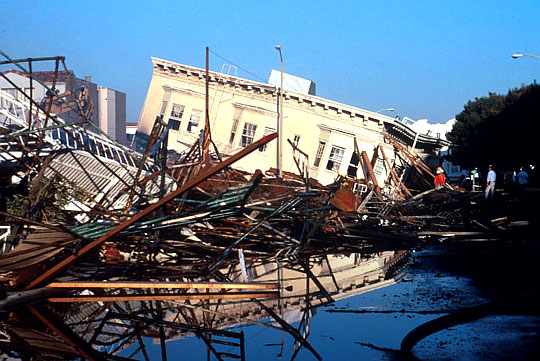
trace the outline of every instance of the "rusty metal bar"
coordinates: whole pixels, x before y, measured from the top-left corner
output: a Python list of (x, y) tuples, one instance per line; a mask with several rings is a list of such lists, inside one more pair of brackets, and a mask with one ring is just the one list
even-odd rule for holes
[(106, 240), (117, 234), (128, 227), (170, 201), (179, 195), (191, 189), (201, 183), (208, 178), (256, 150), (261, 146), (269, 142), (277, 137), (277, 133), (272, 133), (247, 147), (215, 166), (204, 171), (197, 177), (155, 203), (152, 204), (143, 210), (94, 241), (88, 244), (72, 255), (68, 257), (37, 278), (32, 282), (26, 286), (25, 290), (32, 289), (70, 264), (88, 252), (101, 244)]
[[(77, 112), (77, 109), (70, 104), (65, 100), (57, 94), (43, 82), (36, 78), (33, 74), (29, 72), (17, 62), (15, 62), (6, 54), (0, 50), (0, 54), (4, 56), (7, 59), (9, 59), (9, 63), (11, 63), (15, 65), (31, 78), (32, 78), (46, 89), (52, 92), (50, 94), (60, 100), (63, 104), (67, 105), (70, 109), (76, 112)], [(60, 59), (64, 63), (65, 58), (61, 57), (62, 58), (58, 57), (56, 58), (57, 64)], [(7, 79), (1, 72), (0, 74), (6, 79)], [(24, 92), (21, 93), (25, 94)]]
[(11, 59), (7, 61), (2, 61), (1, 60), (0, 65), (10, 64), (22, 62), (42, 61), (49, 61), (61, 59), (59, 60), (62, 60), (66, 58), (62, 56), (58, 56), (56, 57), (45, 57), (35, 58), (15, 59)]
[(55, 225), (36, 221), (26, 218), (11, 214), (6, 212), (0, 211), (0, 216), (11, 218), (11, 222), (14, 223), (13, 221), (19, 222), (20, 224), (27, 225), (31, 225), (43, 227), (49, 229), (58, 231), (68, 233), (73, 236), (81, 239), (86, 240), (86, 238), (71, 230), (61, 225)]

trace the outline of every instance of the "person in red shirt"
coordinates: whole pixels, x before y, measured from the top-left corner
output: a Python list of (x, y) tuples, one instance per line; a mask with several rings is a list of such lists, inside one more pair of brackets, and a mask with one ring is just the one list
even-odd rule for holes
[(446, 183), (446, 178), (444, 174), (444, 170), (440, 167), (438, 167), (436, 171), (437, 174), (436, 175), (434, 180), (435, 188), (435, 189), (439, 189), (443, 188), (445, 183)]

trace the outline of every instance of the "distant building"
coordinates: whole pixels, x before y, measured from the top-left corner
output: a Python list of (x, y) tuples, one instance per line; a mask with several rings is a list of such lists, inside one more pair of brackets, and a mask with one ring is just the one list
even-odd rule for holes
[(132, 143), (135, 137), (136, 132), (137, 128), (137, 122), (127, 122), (126, 125), (126, 143), (125, 145), (129, 147)]
[[(93, 107), (90, 111), (88, 119), (112, 139), (123, 144), (125, 143), (126, 101), (126, 94), (109, 88), (104, 88), (95, 83), (92, 83), (90, 77), (86, 76), (82, 79), (77, 78), (72, 71), (36, 71), (32, 74), (48, 87), (52, 88), (54, 84), (58, 94), (63, 94), (72, 90), (76, 93), (84, 84), (88, 91), (88, 97)], [(30, 82), (30, 77), (26, 74), (17, 70), (8, 70), (3, 73), (6, 77), (20, 88), (28, 95), (32, 94), (32, 99), (38, 103), (45, 97), (48, 90), (36, 81)], [(26, 97), (4, 78), (0, 77), (0, 88), (20, 100), (26, 100)], [(67, 123), (79, 120), (79, 116), (77, 112), (71, 110), (60, 115)], [(87, 130), (93, 130), (91, 126)]]
[[(324, 184), (332, 183), (338, 175), (349, 175), (364, 178), (355, 149), (355, 137), (359, 152), (366, 151), (373, 162), (374, 174), (382, 185), (389, 175), (389, 170), (381, 153), (374, 156), (374, 149), (380, 145), (395, 168), (404, 170), (393, 146), (386, 140), (385, 135), (393, 138), (410, 147), (415, 140), (416, 151), (422, 154), (433, 153), (444, 145), (445, 141), (432, 136), (418, 135), (405, 124), (384, 115), (311, 95), (315, 88), (311, 81), (304, 79), (298, 91), (293, 91), (284, 86), (283, 122), (283, 171), (298, 173), (297, 166), (293, 158), (293, 149), (287, 140), (298, 146), (307, 156), (309, 175)], [(277, 114), (277, 90), (275, 86), (256, 82), (217, 72), (210, 72), (209, 97), (212, 139), (224, 157), (230, 156), (264, 136), (276, 132)], [(181, 153), (187, 151), (198, 139), (200, 131), (204, 128), (205, 90), (205, 70), (152, 57), (154, 70), (152, 78), (141, 114), (136, 136), (149, 136), (157, 116), (161, 115), (169, 128), (168, 147)], [(234, 167), (252, 172), (258, 169), (265, 171), (276, 166), (276, 142), (272, 141), (247, 157), (235, 163)]]
[[(457, 119), (453, 118), (444, 123), (429, 123), (427, 119), (420, 119), (416, 121), (411, 121), (410, 127), (412, 129), (420, 134), (424, 134), (428, 136), (432, 136), (446, 141), (446, 134), (451, 131)], [(449, 178), (454, 181), (459, 180), (462, 175), (469, 176), (469, 170), (463, 170), (460, 166), (448, 161), (443, 158), (451, 153), (451, 149), (446, 145), (440, 149), (439, 154), (442, 158), (442, 162), (441, 166)]]
[(98, 87), (99, 103), (98, 101), (99, 119), (99, 128), (103, 131), (111, 138), (121, 144), (126, 144), (126, 94), (109, 88)]
[[(314, 82), (310, 80), (305, 79), (291, 74), (283, 73), (283, 88), (287, 91), (291, 91), (299, 93), (312, 95), (316, 95), (316, 86)], [(268, 82), (269, 84), (279, 88), (281, 85), (281, 72), (277, 70), (272, 69), (269, 78)]]

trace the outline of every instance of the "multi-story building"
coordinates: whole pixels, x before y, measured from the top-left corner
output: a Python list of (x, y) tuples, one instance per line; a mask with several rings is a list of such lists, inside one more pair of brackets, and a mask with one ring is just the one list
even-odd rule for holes
[[(371, 159), (376, 147), (380, 145), (391, 164), (400, 161), (393, 146), (385, 139), (385, 135), (399, 140), (403, 144), (411, 146), (414, 141), (416, 152), (429, 153), (443, 145), (444, 140), (425, 135), (418, 135), (406, 125), (394, 119), (381, 114), (336, 102), (307, 93), (291, 91), (285, 86), (283, 108), (283, 171), (298, 173), (292, 154), (292, 148), (287, 140), (295, 144), (308, 156), (308, 174), (324, 184), (332, 183), (339, 174), (363, 177), (355, 144), (355, 139), (359, 152), (366, 151)], [(212, 138), (223, 156), (231, 155), (259, 138), (276, 131), (278, 114), (278, 89), (274, 86), (215, 72), (209, 72), (209, 115)], [(188, 149), (197, 141), (200, 132), (204, 127), (205, 95), (205, 70), (152, 57), (154, 70), (152, 78), (141, 114), (137, 131), (139, 135), (149, 135), (157, 116), (161, 115), (169, 128), (168, 147), (182, 153)], [(264, 171), (276, 166), (276, 142), (272, 141), (247, 157), (235, 163), (235, 167), (251, 172), (260, 169)], [(380, 181), (384, 181), (388, 175), (389, 170), (382, 156), (377, 156), (373, 166), (375, 175)]]
[[(126, 93), (101, 87), (97, 83), (92, 83), (90, 77), (86, 76), (82, 79), (77, 78), (72, 71), (36, 71), (32, 73), (37, 79), (50, 88), (54, 87), (58, 94), (66, 94), (66, 92), (77, 93), (84, 85), (88, 94), (88, 109), (89, 120), (104, 133), (114, 140), (120, 143), (125, 144), (126, 102)], [(39, 103), (47, 96), (47, 89), (35, 80), (31, 82), (28, 75), (17, 70), (8, 70), (3, 73), (7, 78), (28, 95), (32, 95), (33, 100)], [(0, 76), (0, 88), (20, 100), (26, 100), (24, 95), (20, 92), (8, 81)], [(79, 120), (79, 114), (70, 110), (60, 115), (67, 123)], [(71, 98), (77, 95), (70, 94)]]
[(100, 129), (104, 132), (111, 138), (121, 144), (126, 144), (126, 94), (109, 88), (98, 87), (98, 116)]

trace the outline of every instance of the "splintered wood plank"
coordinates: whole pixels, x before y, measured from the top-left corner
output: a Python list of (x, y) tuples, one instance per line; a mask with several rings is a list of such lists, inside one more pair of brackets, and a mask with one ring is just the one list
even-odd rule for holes
[(74, 241), (74, 237), (68, 233), (53, 231), (39, 231), (31, 234), (7, 254), (0, 256), (0, 272), (5, 272), (24, 268), (39, 263), (52, 257), (63, 250), (64, 246)]

